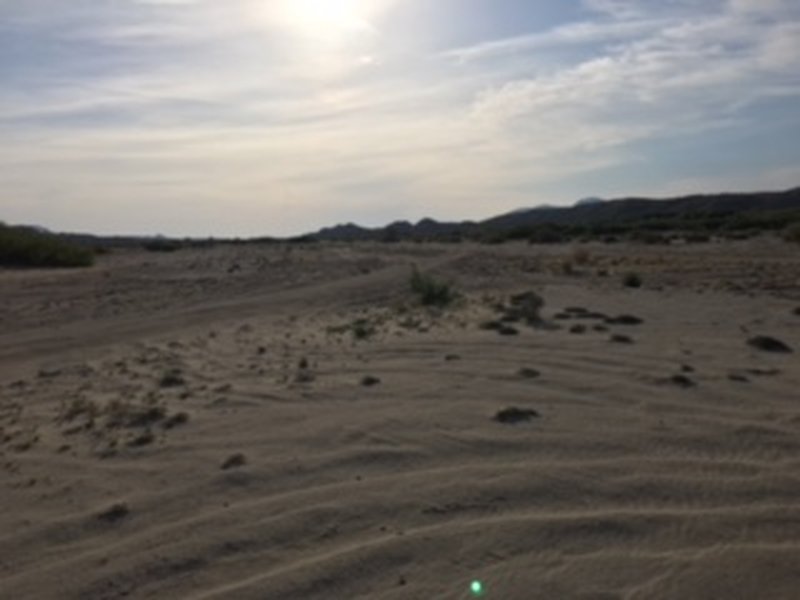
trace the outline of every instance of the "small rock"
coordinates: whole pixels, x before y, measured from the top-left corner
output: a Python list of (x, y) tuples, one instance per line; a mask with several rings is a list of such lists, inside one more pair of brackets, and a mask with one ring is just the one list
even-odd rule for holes
[(162, 425), (164, 429), (172, 429), (189, 421), (189, 416), (186, 412), (181, 412), (170, 416), (164, 421)]
[(695, 382), (688, 377), (684, 375), (676, 375), (670, 378), (670, 382), (680, 387), (685, 388), (690, 388), (696, 386)]
[(634, 326), (642, 324), (643, 320), (637, 317), (630, 315), (625, 314), (616, 317), (606, 318), (606, 323), (613, 325), (617, 325)]
[(512, 407), (501, 410), (497, 413), (494, 418), (497, 422), (505, 424), (515, 424), (529, 421), (540, 416), (536, 410), (530, 409), (521, 409), (516, 407)]
[(781, 371), (778, 369), (766, 369), (756, 368), (754, 369), (750, 369), (746, 372), (755, 376), (762, 377), (771, 377), (776, 376), (781, 374)]
[(524, 367), (518, 371), (518, 375), (523, 378), (532, 379), (539, 378), (542, 374), (537, 370), (532, 368)]
[(585, 313), (577, 314), (574, 316), (578, 319), (587, 320), (598, 320), (605, 321), (609, 318), (606, 314), (599, 312), (589, 312)]
[(245, 455), (241, 453), (237, 453), (232, 455), (225, 460), (221, 466), (221, 470), (228, 470), (234, 468), (238, 468), (245, 465), (247, 462)]
[(778, 339), (767, 336), (756, 336), (747, 341), (748, 345), (755, 348), (766, 352), (777, 353), (782, 353), (786, 354), (794, 352), (788, 345)]
[(41, 369), (38, 373), (38, 377), (46, 379), (51, 378), (55, 378), (61, 375), (63, 372), (59, 369)]
[(130, 447), (142, 447), (150, 444), (154, 442), (155, 438), (151, 431), (147, 430), (131, 440), (126, 444)]
[(365, 376), (361, 381), (361, 385), (365, 387), (372, 387), (380, 384), (382, 381), (378, 378), (373, 376)]
[(124, 518), (130, 514), (130, 510), (127, 504), (123, 503), (118, 503), (113, 505), (106, 510), (97, 515), (97, 518), (102, 521), (113, 523), (118, 521)]

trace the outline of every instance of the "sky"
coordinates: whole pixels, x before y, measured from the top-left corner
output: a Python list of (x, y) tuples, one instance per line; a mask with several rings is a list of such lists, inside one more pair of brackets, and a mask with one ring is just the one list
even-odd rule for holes
[(583, 197), (668, 196), (696, 192), (775, 190), (800, 186), (800, 2), (794, 0), (107, 0), (0, 0), (0, 220), (60, 230), (112, 234), (199, 236), (295, 235), (345, 221), (371, 226), (430, 217), (443, 220), (479, 219), (538, 204), (568, 205)]

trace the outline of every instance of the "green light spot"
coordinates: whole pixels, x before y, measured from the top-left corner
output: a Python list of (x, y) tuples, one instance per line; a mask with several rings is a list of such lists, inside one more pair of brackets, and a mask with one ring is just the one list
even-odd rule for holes
[(483, 595), (485, 590), (482, 582), (476, 580), (471, 583), (470, 589), (473, 595), (477, 597)]

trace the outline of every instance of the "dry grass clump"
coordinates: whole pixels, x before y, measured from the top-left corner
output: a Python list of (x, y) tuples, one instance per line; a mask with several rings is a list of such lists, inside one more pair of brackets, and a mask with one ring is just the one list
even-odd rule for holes
[(182, 386), (186, 384), (185, 378), (183, 377), (182, 372), (178, 369), (171, 369), (164, 373), (159, 382), (160, 387), (165, 388)]
[(579, 246), (572, 250), (571, 257), (571, 261), (575, 264), (581, 266), (585, 266), (590, 264), (592, 260), (591, 254), (587, 248)]
[(85, 417), (89, 423), (93, 423), (95, 419), (99, 416), (101, 412), (100, 408), (96, 402), (81, 397), (73, 399), (69, 404), (62, 406), (61, 414), (59, 420), (63, 422), (72, 422), (81, 417)]
[(144, 404), (136, 404), (124, 401), (114, 400), (107, 405), (104, 414), (106, 419), (105, 424), (107, 428), (125, 428), (148, 427), (166, 418), (167, 412), (164, 406)]
[(327, 332), (330, 334), (341, 334), (350, 333), (355, 340), (365, 340), (374, 336), (377, 332), (377, 325), (369, 319), (365, 318), (360, 318), (348, 323), (341, 325), (328, 327)]
[[(80, 431), (110, 432), (115, 430), (136, 429), (145, 429), (143, 436), (147, 435), (152, 427), (159, 424), (166, 430), (172, 429), (189, 421), (189, 414), (181, 412), (170, 415), (166, 407), (158, 403), (155, 397), (149, 397), (141, 401), (134, 401), (115, 399), (103, 404), (83, 398), (76, 398), (70, 402), (62, 404), (58, 422), (65, 425), (74, 425), (67, 433), (76, 433)], [(145, 438), (141, 437), (140, 442), (132, 445), (144, 445)], [(154, 439), (149, 435), (149, 442)]]

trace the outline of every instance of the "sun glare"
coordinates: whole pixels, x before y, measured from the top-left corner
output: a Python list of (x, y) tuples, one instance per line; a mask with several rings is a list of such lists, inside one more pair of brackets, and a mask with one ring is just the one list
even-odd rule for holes
[(369, 30), (370, 26), (367, 20), (364, 0), (293, 0), (285, 3), (285, 16), (293, 27), (305, 33), (316, 35), (333, 35), (337, 36), (348, 33)]

